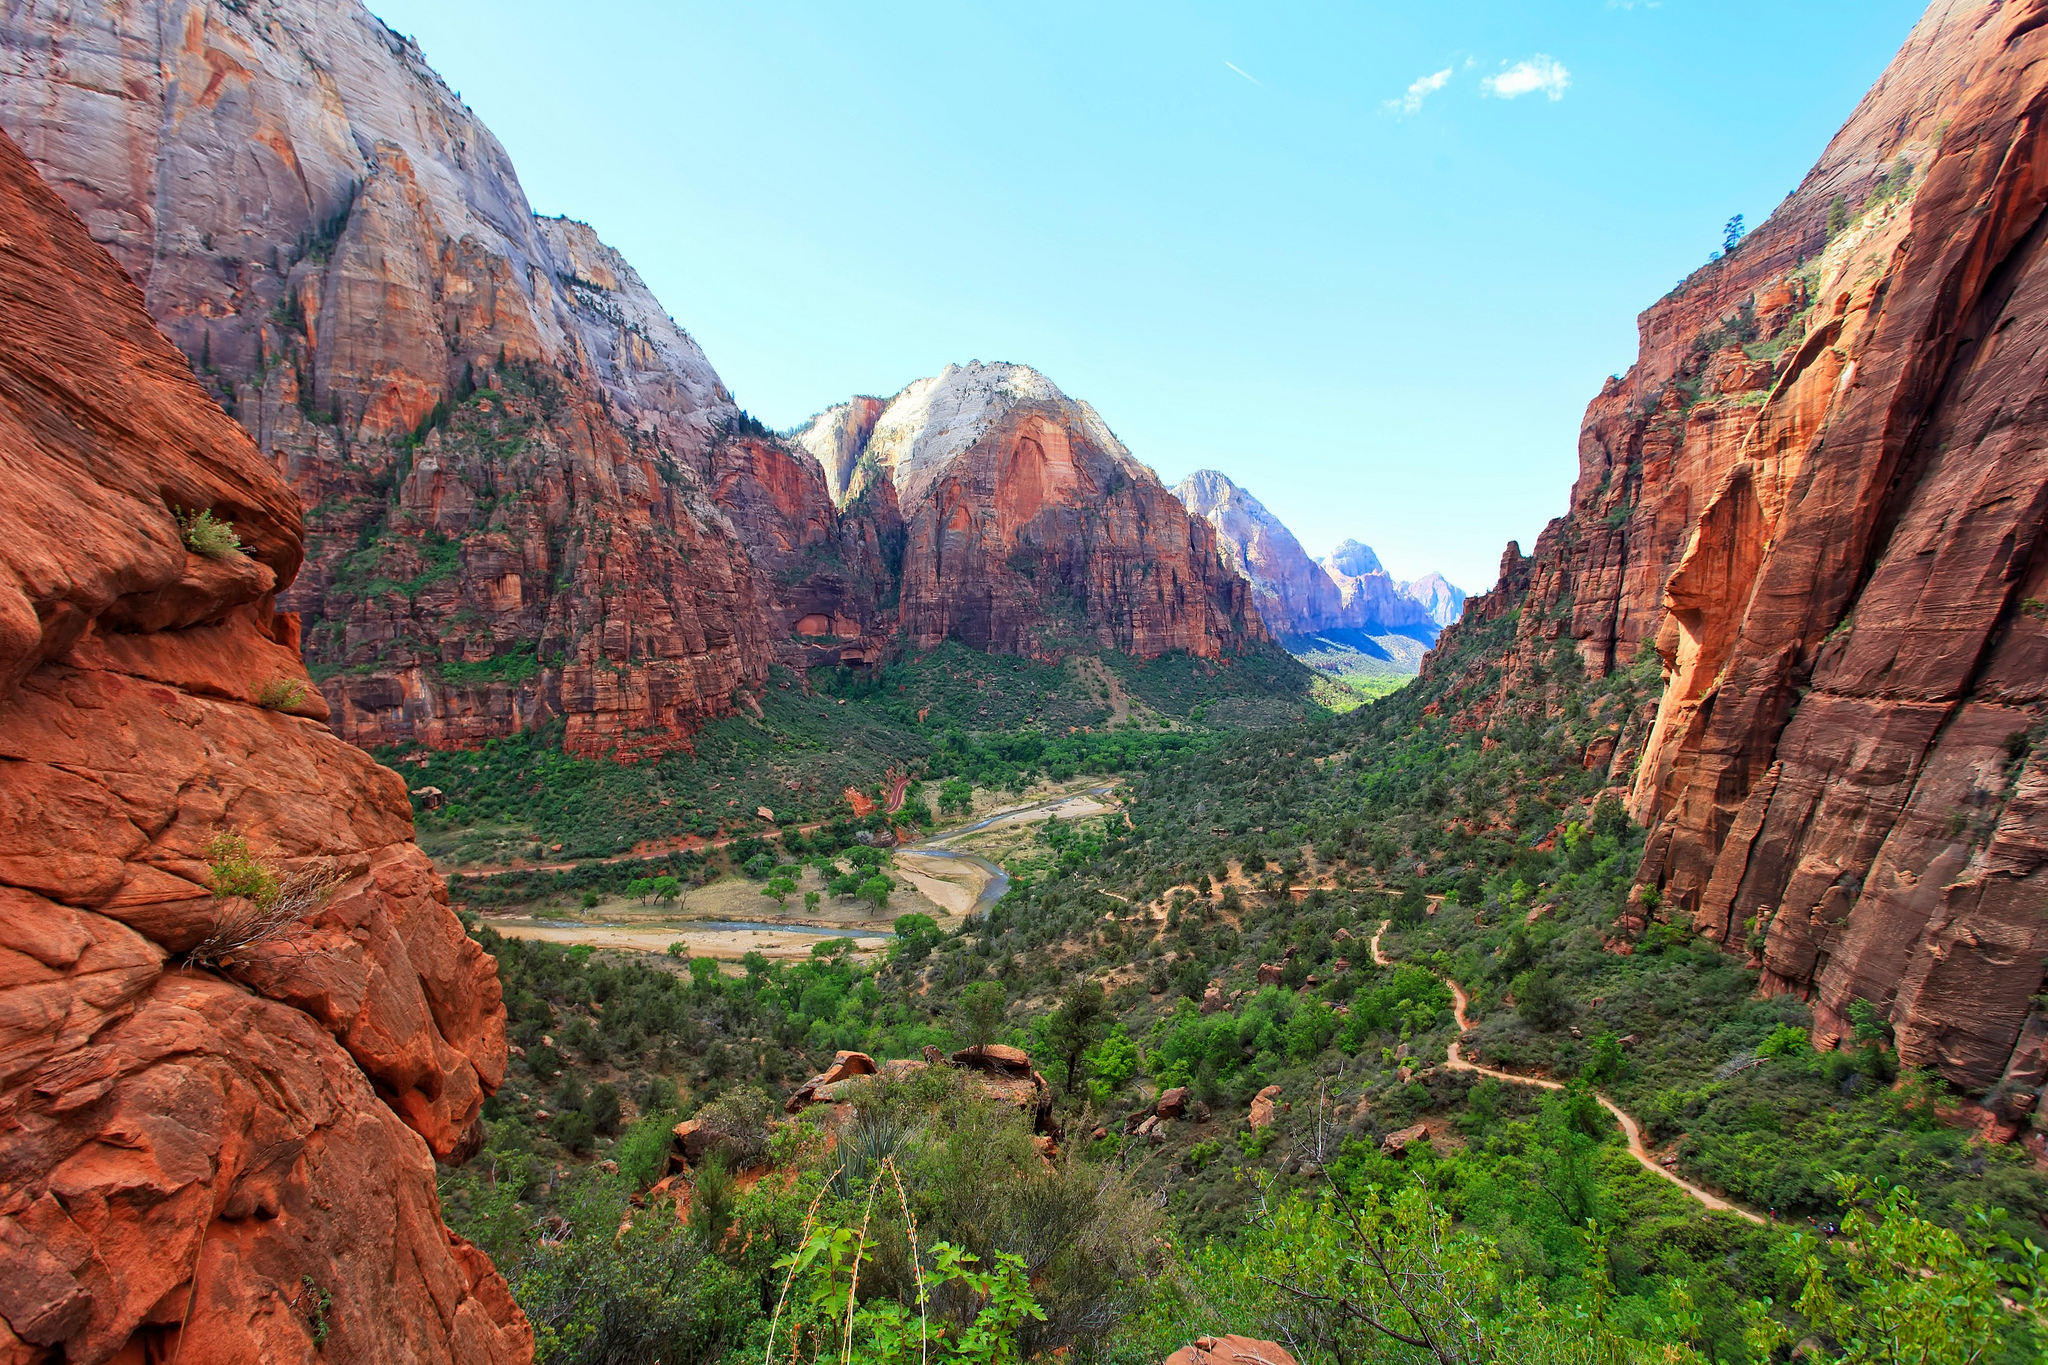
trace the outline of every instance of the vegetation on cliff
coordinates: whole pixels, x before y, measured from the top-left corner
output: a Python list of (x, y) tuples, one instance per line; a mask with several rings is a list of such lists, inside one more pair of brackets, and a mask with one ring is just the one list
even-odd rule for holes
[[(1469, 1291), (1457, 1359), (1781, 1360), (1800, 1341), (1840, 1359), (2026, 1360), (2031, 1318), (1986, 1305), (2032, 1293), (2025, 1234), (2048, 1209), (2048, 1184), (2024, 1153), (1959, 1124), (1958, 1100), (1933, 1076), (1901, 1072), (1879, 1029), (1838, 1051), (1814, 1052), (1799, 1001), (1755, 996), (1755, 965), (1665, 925), (1633, 940), (1623, 926), (1643, 838), (1587, 756), (1625, 730), (1658, 684), (1653, 664), (1589, 680), (1568, 647), (1543, 657), (1541, 689), (1481, 731), (1454, 720), (1520, 622), (1511, 613), (1458, 637), (1455, 657), (1423, 684), (1352, 712), (1254, 732), (1214, 733), (1122, 776), (1123, 813), (1052, 833), (1068, 850), (952, 934), (915, 933), (869, 961), (836, 947), (800, 964), (647, 961), (536, 945), (498, 944), (514, 1038), (527, 1051), (491, 1108), (489, 1157), (445, 1185), (453, 1224), (491, 1244), (530, 1309), (549, 1302), (568, 1263), (585, 1318), (645, 1285), (643, 1235), (716, 1271), (731, 1301), (673, 1308), (710, 1335), (684, 1359), (761, 1349), (790, 1264), (822, 1229), (869, 1230), (870, 1255), (906, 1267), (873, 1220), (948, 1206), (954, 1180), (1024, 1198), (1023, 1186), (1094, 1192), (1072, 1207), (1045, 1193), (970, 1250), (1015, 1255), (1041, 1309), (1060, 1296), (1044, 1286), (1091, 1256), (1139, 1257), (1145, 1272), (1090, 1312), (1017, 1320), (1017, 1341), (1109, 1360), (1149, 1361), (1194, 1335), (1232, 1329), (1281, 1340), (1307, 1359), (1437, 1359), (1363, 1325), (1352, 1309), (1443, 1330), (1443, 1305), (1391, 1303), (1372, 1283), (1376, 1255)], [(965, 1168), (936, 1160), (977, 1123), (937, 1096), (911, 1121), (876, 1089), (905, 1153), (876, 1187), (833, 1178), (807, 1115), (779, 1128), (738, 1193), (702, 1162), (657, 1193), (677, 1118), (767, 1107), (843, 1049), (905, 1059), (978, 1041), (990, 1032), (1038, 1059), (1062, 1138), (1049, 1164), (1002, 1165), (1027, 1137), (973, 1139)], [(1972, 1317), (1956, 1354), (1856, 1355), (1850, 1337), (1880, 1311), (1929, 1321), (1920, 1266)], [(918, 1291), (878, 1272), (854, 1291), (841, 1260), (837, 1292), (862, 1307), (860, 1348), (886, 1359)], [(1596, 1092), (1638, 1117), (1658, 1154), (1763, 1219), (1709, 1212), (1635, 1160)], [(1565, 1086), (1545, 1093), (1447, 1066), (1458, 1033), (1447, 980), (1469, 993), (1466, 1057)], [(722, 1239), (669, 1209), (680, 1186), (721, 1203)], [(949, 1330), (964, 1334), (997, 1293), (956, 1298)], [(591, 1359), (579, 1327), (568, 1317), (551, 1359)], [(834, 1153), (880, 1125), (860, 1096)], [(1832, 1235), (1853, 1218), (1892, 1260), (1857, 1264), (1864, 1241)], [(1120, 1210), (1111, 1241), (1087, 1230), (1101, 1199)], [(635, 1230), (614, 1252), (592, 1244), (627, 1215)], [(935, 1276), (936, 1220), (918, 1265)]]

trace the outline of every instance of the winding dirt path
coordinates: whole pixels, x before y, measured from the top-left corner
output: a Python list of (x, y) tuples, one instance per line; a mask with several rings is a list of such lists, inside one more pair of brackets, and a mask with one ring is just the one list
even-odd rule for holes
[[(1596, 1091), (1595, 1098), (1618, 1122), (1626, 1137), (1631, 1155), (1645, 1169), (1676, 1186), (1708, 1209), (1733, 1213), (1760, 1226), (1767, 1224), (1763, 1217), (1686, 1180), (1659, 1164), (1646, 1147), (1637, 1121), (1606, 1096)], [(1452, 1070), (1465, 1071), (1508, 1083), (1555, 1091), (1566, 1088), (1554, 1080), (1517, 1075), (1474, 1063), (1462, 1057), (1462, 1037), (1449, 1044), (1447, 1064)], [(1467, 1017), (1468, 997), (1456, 980), (1440, 978), (1453, 995), (1455, 1019), (1461, 1036), (1470, 1026)], [(1381, 966), (1395, 965), (1381, 949), (1381, 939), (1392, 923), (1384, 920), (1370, 943), (1373, 962)]]

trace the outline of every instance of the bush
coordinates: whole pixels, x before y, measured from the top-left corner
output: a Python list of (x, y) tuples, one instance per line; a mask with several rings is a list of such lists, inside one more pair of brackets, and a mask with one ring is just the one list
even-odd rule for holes
[(705, 1105), (694, 1116), (716, 1139), (715, 1149), (722, 1153), (734, 1170), (744, 1170), (764, 1162), (768, 1153), (767, 1125), (775, 1107), (767, 1094), (758, 1088), (749, 1087), (728, 1092)]
[(241, 544), (231, 522), (215, 519), (210, 510), (202, 510), (179, 518), (184, 543), (193, 552), (209, 558), (223, 559), (241, 552)]
[(1515, 977), (1511, 985), (1517, 1014), (1530, 1027), (1543, 1031), (1553, 1031), (1563, 1024), (1571, 1012), (1570, 1002), (1548, 972), (1539, 969), (1525, 972)]
[(286, 711), (295, 709), (304, 703), (308, 695), (307, 685), (296, 679), (278, 676), (263, 684), (256, 696), (258, 704), (268, 709)]
[(214, 895), (211, 928), (204, 938), (185, 953), (186, 962), (195, 966), (229, 966), (238, 953), (293, 937), (301, 930), (303, 918), (325, 902), (340, 879), (324, 868), (313, 867), (291, 872), (279, 871), (255, 853), (245, 837), (226, 830), (212, 837), (203, 850), (208, 866), (208, 884)]

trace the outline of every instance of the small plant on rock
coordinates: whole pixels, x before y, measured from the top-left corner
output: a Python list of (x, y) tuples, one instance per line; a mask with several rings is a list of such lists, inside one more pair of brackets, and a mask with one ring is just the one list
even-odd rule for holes
[(209, 558), (222, 559), (241, 552), (241, 543), (231, 522), (215, 518), (210, 510), (202, 510), (178, 517), (184, 542), (191, 551)]
[(271, 710), (284, 711), (294, 710), (305, 702), (308, 692), (305, 684), (296, 679), (281, 676), (264, 683), (258, 691), (256, 699), (259, 705)]
[(237, 955), (263, 944), (290, 939), (300, 931), (302, 918), (327, 900), (340, 879), (322, 867), (282, 872), (254, 852), (245, 836), (227, 830), (214, 836), (205, 847), (209, 887), (214, 894), (211, 931), (185, 954), (187, 964), (197, 967), (231, 967)]

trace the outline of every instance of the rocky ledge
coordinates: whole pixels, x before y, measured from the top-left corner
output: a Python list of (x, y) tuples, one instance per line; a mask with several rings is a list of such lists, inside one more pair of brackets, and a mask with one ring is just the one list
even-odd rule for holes
[(326, 705), (300, 665), (297, 618), (274, 608), (303, 558), (300, 512), (293, 494), (152, 325), (139, 292), (6, 138), (0, 137), (0, 613), (0, 1339), (0, 1362), (528, 1361), (532, 1336), (496, 1270), (441, 1223), (433, 1162), (460, 1159), (478, 1141), (480, 1104), (504, 1075), (506, 1022), (493, 963), (463, 932), (413, 835), (403, 783), (327, 730)]

